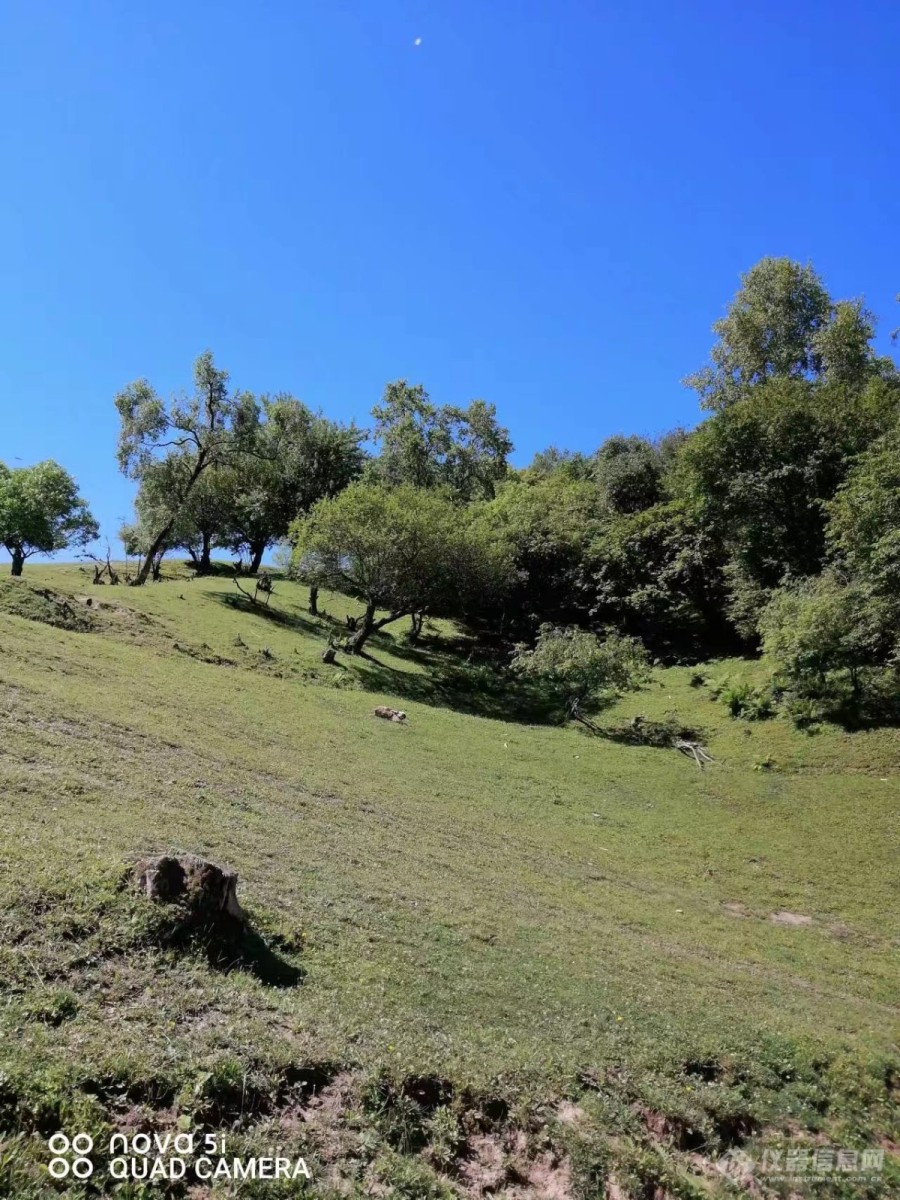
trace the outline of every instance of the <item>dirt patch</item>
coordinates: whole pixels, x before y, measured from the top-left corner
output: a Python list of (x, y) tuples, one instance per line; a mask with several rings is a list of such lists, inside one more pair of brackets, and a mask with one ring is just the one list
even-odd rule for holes
[(494, 1196), (501, 1200), (573, 1200), (574, 1195), (571, 1165), (566, 1157), (551, 1150), (543, 1150), (536, 1154), (532, 1153), (528, 1136), (523, 1130), (497, 1134), (486, 1133), (474, 1135), (467, 1140), (463, 1157), (458, 1167), (458, 1175), (467, 1196), (474, 1198)]
[(769, 919), (774, 923), (786, 926), (799, 927), (813, 925), (813, 918), (808, 916), (791, 912), (785, 910), (772, 913)]
[(579, 1128), (587, 1119), (587, 1115), (583, 1109), (576, 1104), (567, 1100), (563, 1100), (558, 1106), (556, 1112), (556, 1117), (559, 1122), (564, 1125), (575, 1128)]

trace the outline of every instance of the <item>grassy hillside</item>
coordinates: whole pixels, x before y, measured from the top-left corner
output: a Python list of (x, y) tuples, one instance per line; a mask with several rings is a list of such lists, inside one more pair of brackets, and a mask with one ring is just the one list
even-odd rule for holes
[[(704, 772), (679, 753), (540, 723), (539, 697), (517, 694), (505, 701), (492, 674), (474, 665), (452, 629), (435, 630), (415, 649), (395, 625), (372, 641), (370, 659), (321, 664), (326, 635), (359, 606), (333, 595), (319, 602), (332, 618), (308, 616), (306, 590), (280, 581), (268, 611), (248, 604), (227, 579), (176, 578), (140, 589), (96, 587), (75, 567), (29, 567), (24, 580), (0, 580), (0, 1134), (0, 1193), (30, 1198), (66, 1190), (46, 1176), (46, 1137), (55, 1130), (222, 1129), (236, 1153), (259, 1154), (275, 1143), (309, 1158), (314, 1196), (701, 1197), (761, 1186), (727, 1180), (712, 1163), (730, 1149), (809, 1145), (888, 1148), (886, 1169), (869, 1182), (835, 1176), (816, 1195), (884, 1195), (900, 1184), (889, 1157), (898, 1135), (898, 732), (800, 733), (781, 721), (735, 722), (705, 681), (754, 674), (752, 663), (657, 671), (650, 685), (601, 717), (611, 729), (672, 714), (701, 733), (714, 761)], [(171, 849), (194, 852), (235, 867), (257, 937), (232, 950), (173, 939), (158, 908), (120, 885), (129, 855)], [(299, 1184), (187, 1182), (168, 1186), (170, 1195), (294, 1195)], [(165, 1186), (105, 1183), (101, 1168), (82, 1194), (161, 1195)], [(410, 716), (405, 726), (375, 719), (374, 705), (399, 702)], [(803, 1193), (797, 1182), (766, 1184), (774, 1194)]]

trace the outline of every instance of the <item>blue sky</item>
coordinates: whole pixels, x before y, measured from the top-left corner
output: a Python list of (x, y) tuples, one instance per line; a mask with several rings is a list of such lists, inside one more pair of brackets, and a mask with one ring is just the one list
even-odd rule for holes
[(342, 0), (124, 4), (119, 0), (6, 0), (0, 8), (0, 129), (3, 286), (0, 292), (0, 460), (56, 458), (73, 471), (108, 534), (129, 510), (131, 487), (116, 474), (114, 393), (142, 375), (165, 392), (188, 384), (193, 357), (209, 346), (237, 385), (257, 391), (287, 390), (336, 417), (364, 422), (388, 378), (421, 380), (437, 402), (493, 401), (512, 434), (520, 463), (549, 443), (589, 450), (614, 431), (654, 433), (699, 419), (695, 399), (678, 381), (707, 358), (713, 322), (738, 286), (738, 275), (766, 253), (813, 261), (836, 296), (863, 295), (881, 319), (879, 345), (900, 321), (900, 168), (897, 155), (900, 6), (895, 3), (604, 3), (594, 0)]

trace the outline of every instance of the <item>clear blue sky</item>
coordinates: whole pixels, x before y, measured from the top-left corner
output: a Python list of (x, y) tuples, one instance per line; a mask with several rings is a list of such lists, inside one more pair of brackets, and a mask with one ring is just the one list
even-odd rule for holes
[(0, 300), (0, 459), (55, 457), (73, 471), (107, 533), (129, 510), (131, 487), (116, 474), (114, 392), (143, 375), (164, 392), (188, 384), (193, 357), (209, 346), (237, 385), (257, 391), (288, 390), (334, 417), (364, 421), (388, 378), (423, 381), (437, 402), (493, 401), (516, 442), (518, 463), (549, 443), (590, 450), (612, 431), (653, 433), (698, 420), (695, 398), (678, 381), (706, 359), (711, 325), (738, 286), (738, 275), (766, 253), (813, 261), (836, 296), (864, 295), (881, 320), (880, 346), (900, 319), (900, 160), (898, 154), (900, 7), (895, 0), (853, 6), (831, 0), (604, 3), (600, 0), (283, 0), (128, 3), (115, 0), (5, 0), (0, 9), (0, 226), (3, 242)]

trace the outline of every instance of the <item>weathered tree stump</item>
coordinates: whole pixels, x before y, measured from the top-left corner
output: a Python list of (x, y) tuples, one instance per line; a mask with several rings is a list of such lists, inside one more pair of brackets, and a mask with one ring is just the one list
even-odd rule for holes
[(191, 853), (179, 856), (170, 855), (150, 856), (139, 859), (132, 868), (132, 878), (136, 887), (152, 901), (162, 903), (182, 903), (190, 910), (192, 917), (204, 921), (220, 921), (224, 919), (244, 923), (245, 918), (237, 899), (237, 874), (228, 868), (220, 867)]
[(335, 662), (336, 652), (336, 648), (333, 646), (328, 646), (323, 652), (321, 656), (322, 662), (326, 664), (332, 664)]

